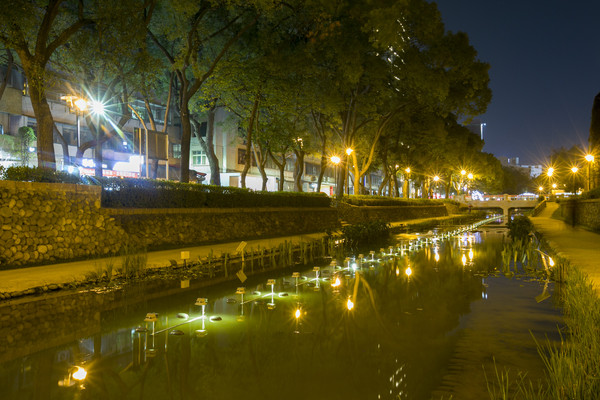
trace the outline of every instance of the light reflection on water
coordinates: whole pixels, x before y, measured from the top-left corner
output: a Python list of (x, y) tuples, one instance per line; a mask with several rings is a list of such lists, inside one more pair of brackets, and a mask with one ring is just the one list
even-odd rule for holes
[[(424, 399), (454, 396), (463, 399), (487, 398), (484, 370), (493, 378), (494, 359), (499, 368), (524, 369), (533, 377), (543, 377), (543, 371), (530, 331), (538, 338), (555, 337), (560, 319), (551, 299), (535, 300), (544, 290), (544, 283), (524, 277), (505, 278), (500, 272), (503, 230), (463, 233), (448, 240), (432, 242), (410, 252), (406, 242), (397, 255), (379, 263), (370, 261), (382, 257), (378, 251), (361, 259), (354, 258), (303, 269), (298, 277), (293, 277), (294, 269), (266, 276), (248, 278), (242, 290), (235, 282), (214, 288), (195, 289), (164, 298), (135, 302), (113, 311), (103, 311), (94, 335), (79, 338), (76, 331), (66, 344), (3, 362), (0, 366), (0, 385), (3, 399), (40, 398), (211, 399), (273, 399), (282, 397), (296, 399)], [(84, 365), (88, 373), (82, 389), (77, 385), (66, 387), (57, 385), (74, 365)], [(159, 313), (155, 321), (145, 318), (149, 312)], [(544, 293), (553, 293), (551, 284)]]

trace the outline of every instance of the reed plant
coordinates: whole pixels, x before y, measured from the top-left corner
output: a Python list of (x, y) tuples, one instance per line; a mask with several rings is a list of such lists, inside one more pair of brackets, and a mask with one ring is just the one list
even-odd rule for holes
[(600, 397), (600, 369), (597, 364), (600, 357), (600, 301), (593, 286), (586, 275), (579, 268), (569, 265), (569, 261), (557, 256), (557, 261), (566, 271), (566, 277), (560, 299), (566, 324), (561, 330), (561, 341), (557, 343), (536, 340), (538, 350), (546, 369), (546, 376), (544, 381), (537, 385), (521, 376), (514, 378), (509, 377), (508, 371), (496, 372), (496, 384), (488, 384), (488, 392), (491, 399), (556, 400), (572, 399), (583, 400), (594, 400)]

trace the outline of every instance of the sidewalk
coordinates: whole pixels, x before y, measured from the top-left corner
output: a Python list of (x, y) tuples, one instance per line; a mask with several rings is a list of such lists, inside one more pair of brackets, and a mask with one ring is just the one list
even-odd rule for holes
[(548, 202), (546, 208), (536, 217), (531, 217), (531, 220), (535, 226), (536, 230), (542, 234), (552, 248), (561, 256), (567, 259), (574, 265), (578, 267), (587, 274), (596, 291), (600, 296), (600, 234), (595, 233), (578, 227), (574, 227), (560, 220), (552, 219), (551, 216), (554, 211), (558, 209), (558, 204), (553, 202)]
[[(121, 266), (121, 257), (117, 256), (113, 258), (102, 258), (61, 263), (49, 265), (0, 271), (0, 293), (22, 292), (33, 288), (56, 284), (60, 284), (85, 280), (86, 274), (105, 267), (108, 262), (114, 262), (115, 268)], [(224, 253), (235, 254), (241, 241), (182, 248), (160, 251), (148, 251), (147, 256), (147, 266), (153, 268), (171, 266), (171, 259), (182, 264), (181, 251), (189, 251), (189, 260), (194, 261), (201, 257), (206, 257), (212, 252), (214, 256), (219, 256)], [(326, 233), (307, 234), (246, 241), (246, 250), (262, 248), (274, 248), (287, 241), (295, 244), (305, 241), (317, 240), (326, 235)]]

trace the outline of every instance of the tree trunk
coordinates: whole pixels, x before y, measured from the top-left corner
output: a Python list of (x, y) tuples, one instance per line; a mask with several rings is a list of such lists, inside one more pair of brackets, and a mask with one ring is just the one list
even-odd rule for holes
[(181, 145), (180, 174), (180, 182), (187, 183), (189, 182), (189, 177), (190, 173), (189, 164), (191, 137), (192, 130), (189, 107), (189, 100), (183, 95), (180, 104), (181, 130), (182, 130)]
[(328, 159), (325, 155), (325, 151), (323, 150), (322, 149), (320, 164), (320, 170), (317, 181), (317, 186), (316, 190), (317, 192), (321, 192), (321, 187), (323, 179), (326, 169), (327, 169), (329, 160)]
[(394, 197), (398, 198), (399, 197), (400, 197), (399, 187), (399, 183), (398, 178), (396, 173), (394, 172), (393, 176), (394, 186)]
[(299, 192), (303, 192), (302, 183), (302, 178), (304, 171), (304, 156), (305, 154), (303, 150), (293, 150), (296, 156), (296, 160), (295, 164), (294, 173), (295, 191)]
[(254, 127), (254, 123), (258, 109), (259, 104), (258, 95), (254, 102), (253, 107), (248, 125), (246, 140), (246, 157), (244, 166), (243, 170), (241, 174), (241, 180), (242, 188), (246, 188), (246, 177), (249, 170), (251, 166), (252, 154), (252, 135)]
[[(37, 85), (30, 85), (29, 92), (31, 101), (37, 125), (37, 146), (38, 166), (41, 167), (54, 169), (56, 168), (53, 138), (54, 123), (44, 88)], [(28, 76), (32, 72), (25, 71)]]
[(219, 160), (215, 152), (214, 139), (214, 134), (215, 130), (214, 128), (216, 108), (215, 105), (208, 110), (207, 130), (206, 145), (205, 153), (206, 152), (210, 168), (211, 174), (210, 184), (221, 186), (220, 173)]

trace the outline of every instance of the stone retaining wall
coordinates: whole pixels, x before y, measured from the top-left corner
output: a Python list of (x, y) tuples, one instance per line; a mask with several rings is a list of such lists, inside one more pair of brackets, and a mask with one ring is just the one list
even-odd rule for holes
[(575, 224), (584, 226), (595, 231), (600, 231), (600, 199), (593, 199), (591, 200), (574, 200), (564, 201), (560, 203), (559, 213), (561, 218), (567, 222), (572, 223), (575, 217)]
[(449, 215), (448, 210), (445, 205), (402, 206), (395, 207), (393, 206), (356, 206), (340, 203), (339, 208), (340, 218), (350, 224), (363, 223), (376, 220), (387, 222), (391, 222), (423, 218), (431, 218), (445, 216)]
[(220, 241), (232, 241), (262, 237), (294, 235), (336, 229), (339, 225), (336, 209), (329, 208), (241, 208), (234, 209), (107, 209), (110, 214), (129, 235), (138, 238), (142, 244), (148, 247), (157, 246), (187, 245)]
[(100, 205), (100, 187), (81, 185), (0, 181), (0, 267), (7, 265), (22, 265), (93, 256), (100, 256), (119, 251), (119, 247), (123, 241), (125, 233)]
[(126, 243), (140, 244), (149, 249), (161, 246), (196, 245), (219, 241), (233, 241), (261, 237), (291, 235), (336, 229), (339, 225), (336, 209), (330, 208), (197, 209), (103, 209), (100, 202), (101, 188), (96, 186), (0, 181), (0, 267), (28, 265), (80, 258), (105, 256), (118, 253)]

